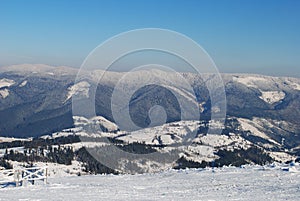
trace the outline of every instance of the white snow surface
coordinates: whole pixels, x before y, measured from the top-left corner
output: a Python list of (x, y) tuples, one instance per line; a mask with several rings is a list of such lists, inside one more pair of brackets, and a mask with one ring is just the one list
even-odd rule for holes
[(272, 104), (282, 101), (285, 97), (285, 93), (281, 91), (261, 91), (262, 95), (258, 98), (260, 98), (266, 102), (270, 104)]
[(10, 87), (11, 85), (15, 84), (15, 81), (10, 79), (2, 78), (4, 79), (0, 79), (0, 88), (6, 87)]
[(2, 89), (1, 91), (0, 89), (0, 94), (1, 98), (5, 99), (9, 94), (9, 90), (7, 89)]
[(238, 82), (249, 87), (255, 88), (259, 87), (257, 85), (258, 82), (262, 82), (266, 83), (268, 81), (267, 79), (263, 77), (250, 76), (244, 77), (241, 76), (237, 77), (233, 77), (233, 81)]
[(24, 87), (27, 83), (29, 81), (25, 80), (18, 86), (20, 87)]
[(119, 129), (117, 125), (114, 123), (101, 116), (96, 116), (89, 119), (86, 118), (81, 116), (73, 116), (74, 123), (77, 128), (81, 127), (79, 126), (84, 126), (90, 124), (97, 125), (101, 125), (109, 131), (115, 131)]
[(223, 78), (223, 79), (227, 80), (224, 82), (228, 82), (232, 80), (236, 82), (240, 83), (248, 87), (259, 89), (261, 91), (276, 91), (274, 90), (280, 91), (280, 89), (291, 90), (300, 90), (300, 82), (299, 78), (285, 77), (275, 77), (259, 75), (243, 74), (222, 74)]
[(259, 121), (260, 120), (259, 118), (255, 118), (252, 120), (242, 118), (238, 118), (239, 123), (240, 123), (243, 130), (246, 131), (250, 131), (252, 135), (260, 137), (268, 140), (272, 143), (280, 145), (279, 144), (279, 143), (275, 141), (268, 136), (264, 133), (259, 130), (258, 128), (262, 127), (255, 121)]
[(241, 168), (228, 167), (211, 169), (172, 170), (154, 174), (128, 175), (92, 175), (76, 177), (64, 177), (52, 178), (48, 180), (48, 184), (38, 184), (33, 186), (19, 187), (9, 187), (0, 189), (0, 201), (13, 200), (78, 200), (185, 200), (219, 201), (232, 200), (248, 201), (257, 200), (285, 200), (292, 201), (299, 200), (300, 192), (300, 178), (299, 167), (282, 167), (274, 165), (269, 167), (253, 166), (245, 166)]
[[(15, 84), (15, 81), (10, 79), (2, 78), (4, 79), (0, 79), (0, 93), (0, 98), (1, 98), (5, 99), (9, 94), (9, 90), (6, 88), (3, 87), (9, 87), (14, 84)], [(1, 88), (5, 88), (3, 89), (1, 89)]]
[(160, 144), (160, 141), (165, 145), (171, 144), (177, 142), (181, 142), (183, 137), (189, 132), (191, 131), (195, 131), (199, 125), (199, 121), (178, 121), (180, 122), (175, 122), (166, 124), (159, 126), (148, 128), (146, 128), (141, 130), (135, 131), (127, 135), (119, 137), (118, 139), (128, 142), (144, 142), (147, 144), (151, 144), (156, 145)]
[(277, 161), (281, 161), (285, 162), (287, 161), (291, 161), (295, 159), (296, 158), (284, 152), (269, 152), (269, 155), (274, 159)]
[(21, 141), (29, 141), (32, 139), (30, 138), (21, 138), (7, 137), (1, 137), (0, 135), (0, 144), (2, 142), (6, 142)]
[(296, 90), (300, 90), (300, 84), (296, 83), (291, 84), (291, 86)]
[(235, 149), (245, 148), (243, 149), (248, 149), (252, 143), (243, 139), (243, 138), (237, 135), (231, 135), (229, 136), (225, 135), (213, 134), (209, 134), (200, 137), (194, 140), (194, 141), (199, 143), (205, 145), (213, 147), (218, 148), (226, 147), (226, 149), (230, 148), (229, 145), (233, 146), (232, 147), (232, 149), (237, 148)]
[(299, 79), (293, 78), (287, 78), (284, 80), (285, 82), (286, 83), (293, 89), (296, 90), (300, 90), (300, 84)]
[(75, 95), (78, 99), (78, 97), (84, 98), (88, 98), (89, 96), (89, 89), (90, 85), (89, 83), (85, 81), (80, 81), (82, 82), (79, 82), (75, 84), (68, 88), (68, 92), (67, 97), (65, 101), (69, 100), (71, 97)]

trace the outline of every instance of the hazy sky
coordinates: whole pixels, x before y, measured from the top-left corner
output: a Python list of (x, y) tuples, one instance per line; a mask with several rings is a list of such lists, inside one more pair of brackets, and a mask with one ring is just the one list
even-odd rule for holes
[(170, 29), (186, 35), (200, 44), (212, 57), (221, 72), (262, 73), (260, 74), (300, 76), (300, 0), (294, 0), (209, 0), (205, 1), (199, 0), (118, 0), (108, 0), (104, 1), (98, 0), (36, 0), (0, 0), (0, 66), (24, 63), (40, 63), (52, 65), (62, 65), (79, 67), (91, 50), (107, 39), (119, 33), (133, 29), (152, 27)]

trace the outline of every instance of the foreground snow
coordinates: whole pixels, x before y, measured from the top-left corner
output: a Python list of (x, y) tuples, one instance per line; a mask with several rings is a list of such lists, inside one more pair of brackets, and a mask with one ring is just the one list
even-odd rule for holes
[[(283, 171), (289, 168), (273, 167), (247, 166), (243, 168), (226, 167), (228, 168), (217, 169), (168, 171), (162, 173), (138, 175), (104, 175), (73, 177), (66, 177), (49, 179), (49, 184), (14, 188), (6, 188), (0, 189), (0, 200), (223, 200), (298, 200), (300, 195), (300, 173), (297, 171)], [(295, 166), (290, 169), (294, 170)]]

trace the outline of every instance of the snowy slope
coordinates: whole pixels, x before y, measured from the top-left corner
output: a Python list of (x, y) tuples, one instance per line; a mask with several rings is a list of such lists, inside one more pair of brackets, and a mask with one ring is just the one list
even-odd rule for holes
[(223, 74), (223, 79), (227, 82), (231, 80), (235, 82), (246, 86), (250, 88), (256, 88), (265, 91), (272, 89), (288, 89), (299, 90), (300, 88), (300, 82), (298, 78), (284, 77), (274, 77), (261, 75), (241, 74)]
[(6, 87), (10, 87), (11, 85), (15, 84), (15, 81), (10, 79), (2, 78), (4, 79), (0, 79), (0, 88)]
[(2, 79), (0, 79), (0, 98), (1, 98), (5, 99), (8, 95), (9, 97), (10, 92), (9, 94), (9, 89), (6, 89), (9, 87), (15, 84), (15, 81), (10, 79), (4, 78)]
[[(272, 157), (282, 161), (293, 159), (298, 152), (299, 146), (299, 105), (300, 79), (295, 78), (273, 77), (258, 75), (226, 74), (222, 75), (228, 94), (228, 116), (236, 119), (240, 126), (239, 130), (229, 131), (220, 135), (198, 135), (193, 141), (197, 146), (182, 147), (178, 145), (183, 142), (187, 133), (200, 126), (201, 122), (193, 121), (185, 121), (175, 122), (134, 132), (119, 131), (117, 125), (100, 116), (89, 119), (82, 117), (72, 117), (70, 113), (72, 97), (91, 98), (97, 82), (103, 71), (94, 71), (86, 72), (83, 81), (74, 84), (77, 70), (64, 67), (53, 67), (45, 65), (27, 65), (14, 66), (1, 70), (0, 87), (1, 115), (9, 118), (1, 118), (0, 131), (3, 136), (30, 136), (40, 136), (55, 131), (52, 135), (42, 137), (46, 139), (52, 139), (74, 135), (98, 138), (105, 137), (112, 137), (125, 143), (144, 142), (149, 145), (165, 145), (160, 151), (165, 153), (177, 147), (187, 158), (197, 162), (210, 161), (217, 158), (215, 153), (219, 150), (231, 150), (246, 149), (253, 146), (264, 148)], [(126, 90), (134, 88), (148, 82), (153, 83), (160, 81), (162, 85), (174, 94), (179, 96), (193, 106), (199, 106), (202, 113), (209, 116), (210, 106), (204, 83), (212, 77), (208, 73), (202, 77), (191, 73), (174, 73), (155, 70), (150, 71), (135, 71), (130, 73), (106, 72), (99, 83), (99, 98), (96, 102), (98, 109), (97, 114), (113, 119), (110, 115), (110, 104), (105, 104), (110, 101), (110, 93), (121, 78)], [(90, 142), (68, 144), (64, 146), (71, 146), (76, 150), (83, 146), (92, 147), (105, 144)], [(101, 126), (104, 132), (100, 131), (93, 133), (85, 131), (94, 126)], [(214, 128), (223, 130), (224, 126), (212, 121), (208, 123)], [(136, 100), (150, 100), (143, 97), (148, 91), (141, 91)], [(145, 104), (140, 107), (132, 107), (133, 111), (141, 112)], [(169, 116), (175, 115), (178, 108), (175, 107), (168, 111), (174, 112)], [(148, 96), (155, 95), (159, 91), (155, 91)], [(11, 113), (20, 115), (16, 119)], [(68, 121), (67, 125), (57, 126)], [(116, 101), (122, 103), (122, 97)], [(196, 111), (192, 108), (187, 108), (191, 111)], [(197, 92), (197, 99), (193, 96)], [(216, 107), (211, 111), (218, 111)]]
[(76, 85), (71, 86), (68, 88), (68, 92), (65, 102), (75, 95), (77, 98), (80, 97), (88, 98), (89, 96), (89, 90), (90, 84), (88, 82), (84, 81), (80, 82), (75, 84)]
[[(282, 121), (277, 121), (259, 118), (249, 119), (240, 118), (236, 119), (230, 118), (238, 123), (235, 128), (222, 125), (215, 121), (211, 121), (207, 124), (213, 129), (220, 128), (230, 130), (230, 133), (216, 134), (197, 133), (198, 127), (204, 129), (206, 123), (199, 121), (182, 121), (170, 123), (155, 127), (147, 128), (132, 132), (120, 131), (117, 125), (100, 116), (89, 119), (78, 116), (73, 116), (76, 128), (71, 128), (56, 132), (51, 135), (42, 136), (41, 139), (53, 139), (79, 136), (81, 141), (72, 143), (68, 141), (64, 144), (60, 144), (61, 147), (72, 147), (75, 152), (83, 147), (90, 148), (109, 147), (112, 143), (107, 141), (107, 137), (114, 139), (123, 141), (123, 145), (138, 143), (153, 146), (157, 152), (159, 157), (142, 162), (139, 158), (130, 160), (126, 158), (121, 158), (117, 159), (118, 165), (114, 167), (118, 170), (126, 172), (124, 168), (129, 163), (136, 165), (139, 169), (132, 170), (132, 173), (143, 172), (156, 172), (170, 167), (174, 167), (174, 164), (181, 156), (187, 160), (200, 163), (205, 162), (211, 162), (220, 158), (218, 151), (227, 151), (234, 152), (240, 150), (247, 150), (254, 147), (260, 147), (267, 154), (275, 160), (284, 162), (293, 160), (297, 157), (290, 151), (286, 151), (282, 146), (282, 142), (272, 138), (270, 132), (274, 129), (278, 129), (284, 136), (284, 129), (290, 125), (286, 122)], [(164, 154), (170, 154), (177, 152), (174, 160), (163, 162), (168, 157)], [(22, 147), (17, 147), (12, 150), (23, 153)], [(5, 154), (5, 149), (1, 149), (0, 155)], [(190, 135), (191, 131), (195, 131), (192, 135)], [(58, 147), (58, 144), (51, 147)], [(270, 128), (270, 131), (264, 128)], [(253, 138), (254, 137), (259, 137), (259, 139)], [(96, 130), (91, 129), (96, 127)]]
[(0, 143), (5, 142), (12, 142), (17, 140), (20, 141), (28, 141), (32, 138), (21, 138), (7, 137), (0, 137)]
[(0, 92), (0, 97), (4, 99), (9, 95), (9, 90), (7, 89), (1, 89)]
[(260, 131), (252, 120), (240, 118), (238, 120), (241, 125), (242, 129), (246, 131), (250, 131), (252, 135), (253, 135), (266, 139), (271, 140), (273, 142), (266, 134)]
[(241, 200), (245, 201), (260, 200), (270, 200), (275, 201), (283, 200), (292, 201), (299, 200), (300, 193), (299, 189), (300, 183), (300, 172), (285, 172), (279, 167), (274, 165), (265, 167), (257, 166), (246, 166), (243, 168), (236, 168), (228, 167), (220, 169), (198, 169), (192, 170), (170, 171), (163, 172), (156, 174), (130, 175), (121, 175), (117, 176), (111, 175), (84, 176), (78, 177), (64, 177), (49, 179), (49, 184), (45, 185), (42, 184), (33, 186), (22, 187), (4, 188), (0, 189), (1, 200), (5, 201), (12, 200), (87, 200), (184, 200), (200, 200), (204, 201), (221, 200)]
[(162, 144), (166, 145), (179, 142), (182, 142), (182, 139), (188, 132), (193, 131), (198, 127), (200, 122), (196, 121), (179, 121), (181, 122), (176, 122), (154, 127), (142, 129), (142, 130), (135, 131), (124, 136), (119, 137), (118, 139), (129, 142), (144, 142), (147, 144), (153, 144), (155, 145)]
[(29, 81), (25, 80), (18, 86), (20, 87), (24, 87), (27, 83)]
[[(71, 122), (71, 115), (67, 116), (71, 109), (69, 106), (72, 97), (84, 98), (92, 98), (94, 94), (94, 89), (97, 89), (96, 111), (98, 115), (104, 116), (110, 119), (114, 119), (111, 115), (111, 106), (108, 104), (111, 99), (111, 93), (116, 85), (119, 85), (127, 90), (134, 89), (138, 89), (146, 84), (158, 84), (166, 89), (159, 95), (167, 94), (167, 99), (171, 93), (189, 105), (184, 108), (191, 115), (193, 111), (200, 110), (201, 114), (209, 114), (210, 110), (218, 111), (218, 107), (211, 108), (208, 99), (209, 95), (205, 86), (213, 76), (210, 74), (199, 75), (191, 73), (183, 73), (167, 72), (158, 70), (146, 71), (148, 70), (134, 71), (129, 73), (121, 72), (104, 72), (100, 70), (90, 71), (83, 71), (83, 75), (79, 82), (74, 84), (78, 70), (66, 67), (57, 67), (38, 64), (25, 64), (20, 65), (11, 66), (0, 69), (0, 94), (1, 110), (5, 116), (10, 111), (5, 111), (7, 108), (14, 113), (19, 113), (20, 118), (8, 118), (7, 121), (0, 124), (0, 134), (7, 136), (40, 136), (50, 132), (73, 126)], [(279, 77), (245, 74), (222, 74), (221, 76), (224, 82), (227, 98), (227, 111), (231, 116), (252, 118), (257, 116), (283, 120), (295, 123), (299, 122), (298, 107), (299, 103), (300, 81), (298, 78)], [(143, 101), (149, 101), (160, 89), (154, 89), (147, 95), (147, 89), (138, 91), (136, 100)], [(132, 111), (143, 113), (142, 108), (133, 100)], [(178, 110), (175, 104), (170, 109), (170, 116), (175, 117)], [(122, 95), (114, 101), (121, 104), (124, 100)], [(136, 124), (143, 125), (144, 120), (137, 120)], [(56, 122), (70, 122), (62, 126)], [(41, 129), (41, 123), (45, 124)], [(37, 108), (34, 112), (32, 108)], [(56, 113), (60, 110), (60, 114)]]
[(281, 91), (261, 91), (262, 95), (260, 97), (261, 99), (270, 104), (272, 104), (282, 101), (285, 97), (285, 93)]

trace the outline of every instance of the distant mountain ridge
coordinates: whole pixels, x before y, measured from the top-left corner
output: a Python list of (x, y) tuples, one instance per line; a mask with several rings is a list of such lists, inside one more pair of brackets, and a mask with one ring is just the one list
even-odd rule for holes
[[(154, 75), (153, 79), (167, 79), (167, 82), (177, 82), (181, 87), (173, 87), (171, 91), (167, 86), (147, 85), (140, 88), (132, 95), (129, 104), (129, 108), (133, 122), (143, 129), (139, 131), (127, 131), (123, 125), (116, 125), (111, 109), (112, 97), (116, 85), (125, 73), (118, 72), (90, 71), (84, 71), (83, 79), (75, 81), (78, 70), (66, 67), (55, 67), (40, 65), (11, 66), (0, 70), (0, 137), (38, 137), (27, 141), (5, 142), (7, 138), (0, 138), (0, 145), (2, 149), (6, 147), (23, 147), (45, 150), (52, 146), (61, 146), (61, 150), (57, 150), (56, 156), (48, 155), (37, 156), (36, 160), (55, 162), (57, 157), (65, 159), (58, 163), (70, 164), (74, 158), (67, 157), (64, 152), (71, 151), (68, 147), (72, 147), (74, 157), (87, 164), (85, 170), (97, 173), (112, 172), (102, 165), (95, 169), (97, 161), (89, 156), (82, 146), (89, 147), (93, 152), (97, 148), (103, 151), (105, 157), (110, 159), (118, 156), (107, 154), (112, 152), (113, 144), (126, 152), (135, 152), (142, 155), (146, 153), (157, 152), (162, 155), (159, 160), (153, 159), (149, 160), (146, 166), (145, 161), (136, 159), (116, 158), (115, 170), (123, 172), (124, 165), (132, 167), (132, 173), (157, 171), (169, 167), (175, 168), (217, 166), (228, 165), (232, 164), (237, 166), (247, 163), (263, 164), (267, 162), (276, 161), (284, 162), (295, 159), (300, 153), (300, 79), (296, 78), (240, 74), (222, 74), (227, 100), (227, 114), (224, 126), (211, 119), (211, 111), (217, 108), (211, 108), (209, 92), (205, 84), (211, 78), (211, 74), (198, 75), (190, 73), (179, 73), (187, 81), (193, 92), (178, 78), (178, 74), (158, 70), (150, 71), (137, 71), (126, 74), (125, 86), (129, 89), (136, 88), (149, 78), (150, 72)], [(95, 107), (97, 117), (74, 116), (72, 112), (72, 98), (91, 99), (95, 96)], [(199, 108), (200, 119), (181, 120), (181, 108), (177, 101), (178, 97)], [(161, 125), (153, 125), (149, 116), (149, 109), (155, 105), (161, 105), (166, 111), (166, 123)], [(120, 91), (120, 95), (112, 104), (122, 103), (125, 91)], [(28, 153), (19, 158), (20, 162), (28, 160)], [(7, 154), (5, 158), (16, 160), (16, 155)], [(101, 128), (102, 132), (89, 132), (96, 127)], [(184, 109), (188, 112), (193, 112), (194, 107)], [(212, 127), (212, 133), (208, 134), (208, 125)], [(215, 129), (220, 129), (222, 133), (213, 133)], [(97, 83), (100, 74), (102, 79)], [(192, 130), (197, 131), (189, 136)], [(173, 157), (177, 158), (174, 164)]]
[[(103, 71), (99, 70), (86, 72), (85, 80), (80, 83), (74, 83), (78, 69), (66, 67), (53, 67), (45, 65), (32, 65), (28, 64), (7, 67), (0, 70), (0, 136), (20, 136), (18, 137), (38, 136), (55, 132), (66, 128), (73, 127), (73, 123), (71, 107), (71, 97), (75, 94), (88, 97), (93, 95), (90, 89), (97, 88), (96, 93), (96, 112), (98, 116), (102, 116), (111, 121), (114, 121), (111, 110), (111, 98), (116, 82), (125, 74), (118, 72), (106, 72), (100, 83), (96, 84), (99, 75), (102, 75)], [(232, 74), (222, 74), (226, 92), (227, 104), (227, 116), (232, 117), (251, 119), (255, 117), (288, 122), (292, 126), (288, 132), (299, 133), (300, 111), (300, 79), (296, 78), (280, 77), (274, 77), (258, 75)], [(163, 97), (171, 97), (169, 91), (157, 86), (149, 86), (138, 90), (134, 95), (130, 104), (130, 108), (135, 117), (134, 122), (141, 127), (146, 127), (149, 123), (148, 112), (150, 105), (155, 104), (155, 100), (152, 98), (154, 94)], [(194, 104), (199, 104), (201, 111), (201, 117), (209, 119), (211, 110), (208, 91), (205, 85), (205, 79), (209, 79), (209, 75), (203, 75), (203, 77), (190, 73), (180, 73), (181, 76), (185, 78), (193, 89), (197, 99)], [(168, 113), (167, 123), (180, 120), (180, 110), (174, 101), (171, 103), (165, 102)], [(146, 71), (141, 72), (137, 71), (127, 76), (128, 87), (138, 85), (140, 80), (147, 75)], [(176, 75), (169, 72), (165, 72), (156, 70), (155, 75), (158, 79), (161, 77), (168, 77), (171, 82), (177, 79)], [(181, 97), (186, 100), (190, 101), (192, 95), (188, 90), (182, 89), (176, 89)], [(77, 87), (86, 89), (79, 92)], [(145, 107), (145, 103), (149, 104), (149, 107)]]

